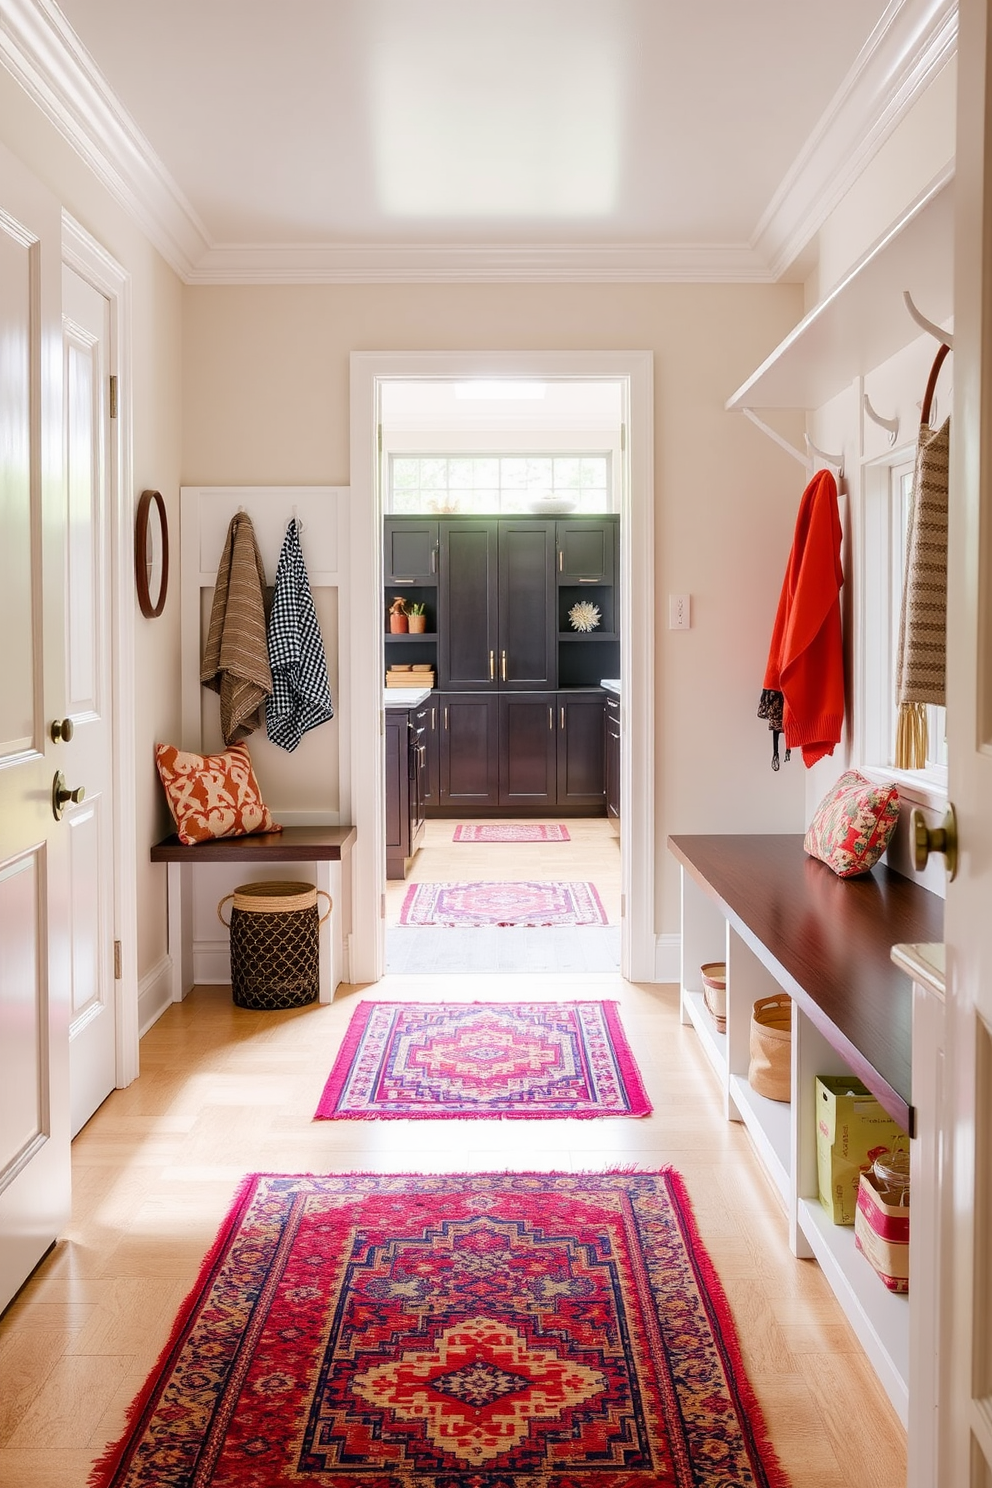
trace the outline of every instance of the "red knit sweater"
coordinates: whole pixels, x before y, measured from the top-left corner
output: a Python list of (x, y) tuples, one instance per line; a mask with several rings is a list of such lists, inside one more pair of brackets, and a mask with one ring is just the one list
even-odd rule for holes
[(836, 483), (830, 471), (820, 471), (810, 480), (801, 500), (793, 543), (778, 606), (763, 687), (780, 691), (783, 696), (783, 727), (787, 748), (801, 747), (806, 767), (832, 752), (841, 737), (844, 712), (844, 660), (839, 592), (844, 580), (840, 557), (842, 537)]

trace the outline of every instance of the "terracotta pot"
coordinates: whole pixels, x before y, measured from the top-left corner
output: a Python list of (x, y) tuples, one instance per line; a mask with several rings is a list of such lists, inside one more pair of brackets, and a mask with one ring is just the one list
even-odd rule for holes
[(410, 633), (422, 633), (426, 632), (426, 626), (427, 618), (425, 614), (412, 614), (407, 617), (408, 623), (408, 628)]
[(404, 614), (390, 614), (389, 619), (389, 628), (391, 633), (407, 633), (408, 629), (408, 616)]

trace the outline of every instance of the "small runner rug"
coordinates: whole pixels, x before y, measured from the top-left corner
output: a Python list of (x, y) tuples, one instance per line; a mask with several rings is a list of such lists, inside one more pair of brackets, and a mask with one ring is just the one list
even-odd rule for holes
[(448, 1118), (549, 1118), (648, 1115), (651, 1108), (613, 1001), (446, 1004), (367, 1001), (356, 1008), (317, 1109), (315, 1119)]
[(509, 843), (544, 842), (567, 842), (571, 840), (567, 827), (563, 824), (494, 823), (490, 824), (458, 824), (455, 828), (452, 840), (456, 842), (486, 842)]
[(250, 1176), (244, 1184), (148, 1383), (131, 1409), (127, 1436), (93, 1469), (94, 1488), (476, 1488), (787, 1488), (745, 1372), (727, 1301), (698, 1235), (682, 1179), (669, 1171), (624, 1175)]
[(493, 926), (541, 927), (599, 925), (608, 923), (597, 889), (589, 882), (518, 881), (514, 882), (464, 882), (416, 883), (409, 886), (401, 909), (400, 923), (407, 926), (459, 928)]

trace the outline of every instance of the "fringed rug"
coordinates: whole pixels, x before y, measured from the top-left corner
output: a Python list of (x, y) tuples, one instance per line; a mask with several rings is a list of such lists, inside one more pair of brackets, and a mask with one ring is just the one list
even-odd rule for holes
[(409, 886), (401, 909), (400, 924), (409, 926), (457, 928), (491, 926), (526, 926), (535, 927), (597, 925), (608, 923), (597, 889), (589, 882), (464, 882), (416, 883)]
[(315, 1114), (317, 1119), (444, 1118), (547, 1118), (647, 1115), (651, 1109), (614, 1002), (433, 1004), (368, 1001), (357, 1007)]
[(131, 1409), (127, 1436), (94, 1468), (94, 1488), (482, 1488), (787, 1488), (747, 1378), (726, 1298), (698, 1236), (682, 1180), (670, 1170), (637, 1175), (252, 1176), (245, 1182), (149, 1381)]
[(567, 842), (571, 840), (567, 827), (563, 824), (493, 823), (489, 824), (458, 824), (455, 828), (452, 840), (456, 842), (515, 843), (544, 842)]

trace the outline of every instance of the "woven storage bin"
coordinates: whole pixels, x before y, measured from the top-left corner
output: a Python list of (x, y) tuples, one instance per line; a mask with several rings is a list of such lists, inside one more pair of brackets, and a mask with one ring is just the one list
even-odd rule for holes
[(748, 1075), (750, 1085), (757, 1093), (774, 1100), (789, 1102), (791, 1095), (791, 1045), (792, 1003), (788, 996), (783, 993), (756, 1001), (753, 1008), (750, 1031), (750, 1061)]
[[(288, 881), (251, 883), (240, 886), (218, 904), (218, 916), (225, 925), (229, 923), (232, 995), (236, 1006), (267, 1010), (300, 1007), (317, 999), (319, 988), (319, 952), (317, 890), (309, 883)], [(223, 907), (232, 900), (230, 923), (223, 919)], [(324, 919), (332, 908), (328, 895), (328, 906)]]
[(726, 964), (721, 962), (704, 964), (700, 966), (704, 1003), (714, 1021), (717, 1031), (723, 1034), (726, 1030)]

